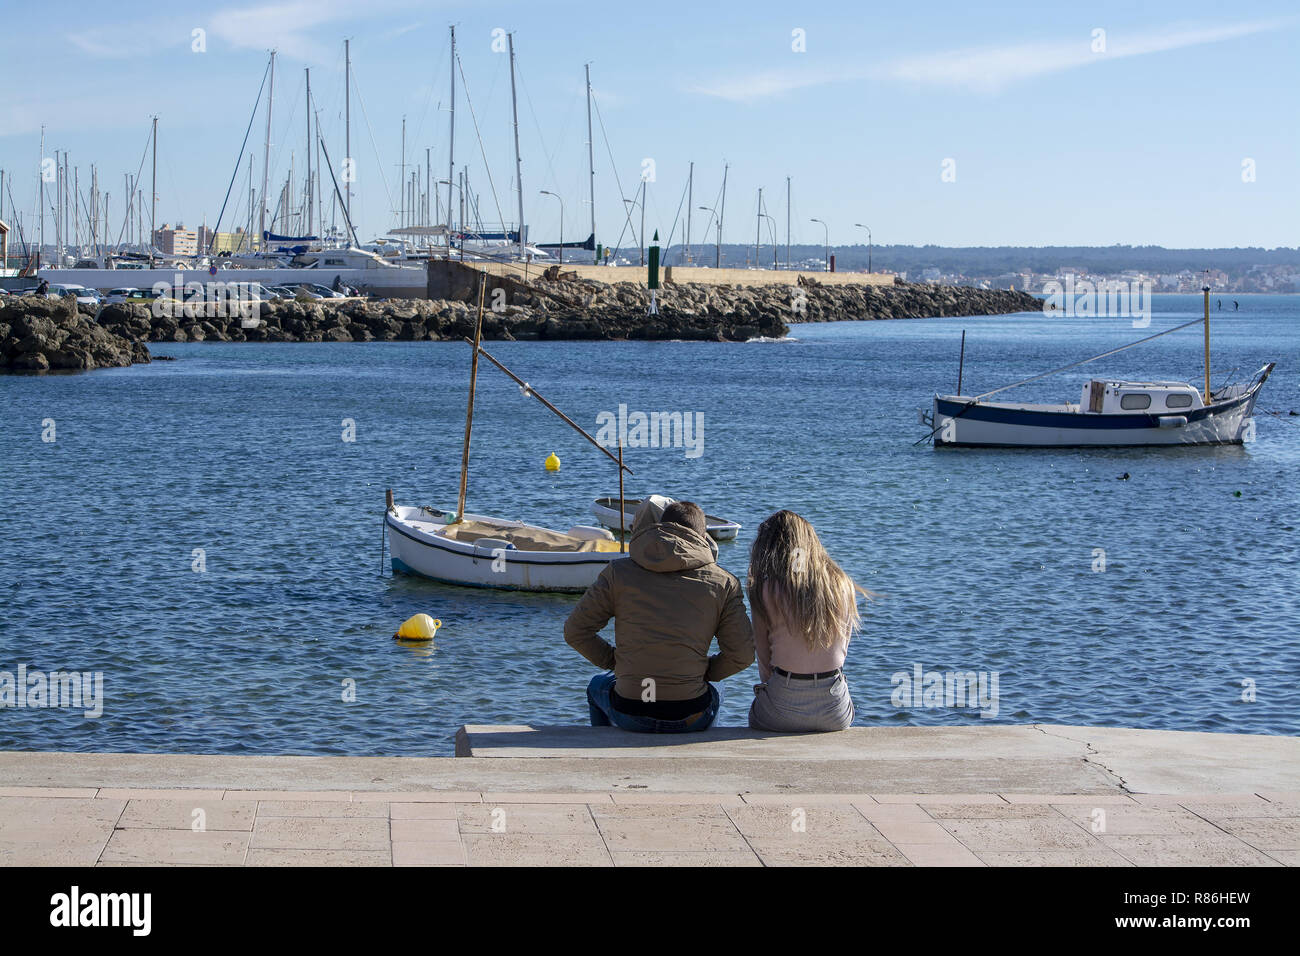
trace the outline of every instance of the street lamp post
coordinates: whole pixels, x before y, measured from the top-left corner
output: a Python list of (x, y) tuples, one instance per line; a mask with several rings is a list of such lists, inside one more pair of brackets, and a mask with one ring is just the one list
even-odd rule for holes
[(830, 272), (829, 255), (829, 249), (828, 226), (823, 220), (816, 218), (812, 218), (810, 221), (822, 224), (824, 228), (825, 238), (825, 271)]
[(868, 233), (869, 258), (868, 263), (868, 273), (872, 273), (872, 237), (870, 228), (867, 226), (859, 223), (855, 223), (855, 227), (864, 228)]
[(564, 247), (563, 240), (563, 221), (564, 211), (563, 200), (559, 195), (547, 190), (541, 190), (540, 193), (544, 195), (548, 195), (552, 196), (558, 200), (560, 205), (560, 231), (559, 254), (559, 263), (563, 265), (563, 251)]
[(720, 269), (721, 230), (721, 220), (717, 216), (716, 210), (710, 207), (700, 205), (699, 210), (710, 212), (717, 221), (717, 234), (715, 260), (715, 269)]

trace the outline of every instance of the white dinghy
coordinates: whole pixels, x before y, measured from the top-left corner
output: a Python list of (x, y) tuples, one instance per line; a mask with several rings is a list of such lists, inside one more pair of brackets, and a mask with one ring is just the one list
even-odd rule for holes
[[(591, 512), (605, 528), (620, 528), (619, 509), (620, 500), (617, 496), (596, 498), (591, 507)], [(721, 517), (706, 514), (706, 531), (715, 541), (729, 541), (736, 538), (742, 526), (738, 523)], [(623, 504), (623, 521), (621, 527), (631, 529), (636, 509), (642, 504), (642, 499), (624, 499)], [(676, 499), (666, 498), (667, 503), (672, 503)]]
[(384, 525), (393, 571), (412, 573), (447, 584), (528, 591), (582, 592), (593, 583), (603, 568), (626, 551), (626, 546), (605, 529), (580, 525), (563, 532), (509, 519), (464, 511), (478, 359), (481, 354), (521, 385), (526, 395), (534, 397), (561, 417), (619, 465), (621, 485), (623, 471), (632, 471), (622, 464), (622, 447), (616, 457), (481, 347), (483, 303), (487, 275), (481, 279), (475, 338), (467, 341), (474, 347), (457, 511), (450, 512), (430, 507), (396, 505), (391, 490), (387, 493)]
[(443, 583), (517, 590), (583, 592), (610, 561), (622, 553), (612, 534), (598, 528), (575, 526), (566, 533), (477, 514), (466, 514), (457, 522), (455, 514), (426, 507), (395, 506), (385, 518), (393, 570), (420, 575)]

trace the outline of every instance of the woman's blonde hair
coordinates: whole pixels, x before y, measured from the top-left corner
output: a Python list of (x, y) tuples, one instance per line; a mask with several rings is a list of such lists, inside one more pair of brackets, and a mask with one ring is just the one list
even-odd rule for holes
[(783, 510), (772, 515), (759, 526), (750, 554), (747, 589), (753, 614), (770, 624), (775, 616), (783, 618), (794, 631), (802, 636), (810, 650), (833, 647), (861, 626), (856, 597), (859, 593), (868, 599), (876, 595), (856, 584), (829, 555), (821, 543), (811, 523), (794, 512)]

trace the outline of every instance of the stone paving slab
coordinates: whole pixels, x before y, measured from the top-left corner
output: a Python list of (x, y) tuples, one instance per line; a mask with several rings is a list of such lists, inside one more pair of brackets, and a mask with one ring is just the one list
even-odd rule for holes
[[(1237, 794), (1229, 801), (1192, 793), (1157, 805), (1077, 799), (1071, 794), (1035, 794), (1035, 799), (1011, 803), (1001, 794), (920, 795), (910, 803), (893, 793), (886, 803), (864, 794), (699, 794), (620, 802), (616, 793), (569, 795), (568, 801), (509, 802), (512, 794), (477, 792), (458, 802), (407, 798), (405, 794), (342, 791), (284, 800), (285, 791), (227, 791), (234, 799), (175, 799), (175, 791), (104, 789), (91, 796), (58, 788), (13, 788), (0, 799), (0, 865), (137, 866), (499, 866), (794, 866), (1300, 866), (1300, 804), (1288, 790), (1272, 801), (1259, 794)], [(204, 827), (196, 829), (195, 808), (205, 809)]]
[(646, 866), (860, 865), (879, 866), (1300, 866), (1300, 739), (1033, 725), (980, 726), (951, 728), (855, 728), (836, 735), (769, 735), (736, 728), (656, 740), (604, 728), (463, 728), (461, 746), (472, 758), (306, 757), (121, 754), (0, 753), (0, 865), (479, 866), (510, 865)]

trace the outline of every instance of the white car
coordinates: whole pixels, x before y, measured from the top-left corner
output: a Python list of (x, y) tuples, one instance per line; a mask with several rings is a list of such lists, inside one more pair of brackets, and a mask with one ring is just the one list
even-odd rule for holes
[(74, 297), (78, 305), (99, 305), (101, 300), (98, 292), (81, 285), (74, 284), (50, 283), (46, 293), (47, 298), (58, 298), (67, 296)]

